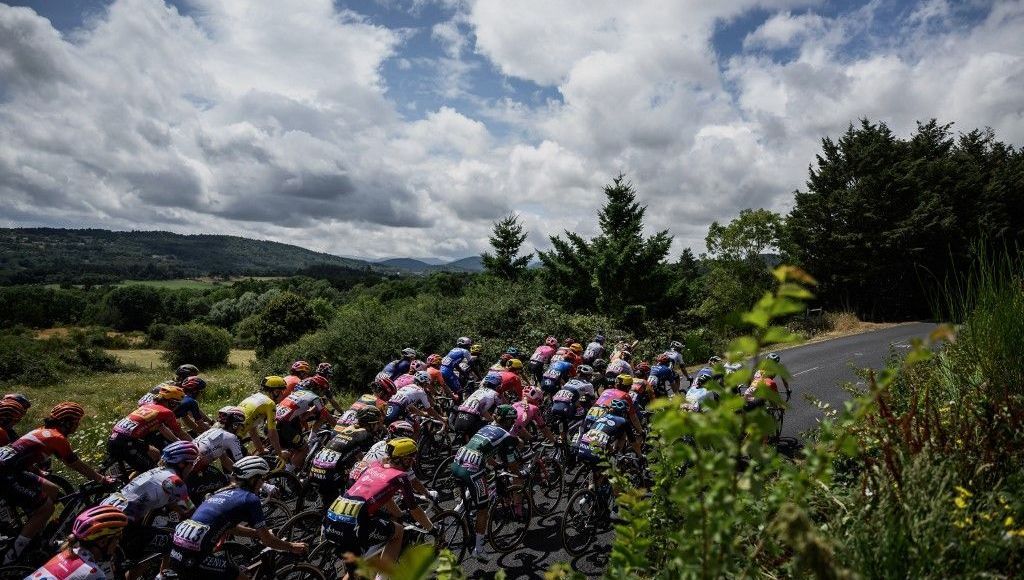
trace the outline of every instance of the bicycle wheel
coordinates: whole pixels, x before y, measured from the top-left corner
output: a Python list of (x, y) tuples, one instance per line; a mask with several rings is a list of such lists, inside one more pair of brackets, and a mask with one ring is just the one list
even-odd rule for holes
[(468, 525), (463, 515), (451, 510), (444, 510), (433, 518), (434, 529), (431, 533), (435, 540), (435, 546), (438, 552), (444, 549), (451, 551), (457, 563), (462, 563), (468, 549), (471, 536)]
[(302, 563), (283, 566), (278, 569), (272, 577), (276, 580), (327, 580), (327, 576), (322, 571), (312, 564)]
[(292, 516), (291, 510), (286, 503), (280, 500), (271, 498), (262, 501), (266, 525), (270, 530), (279, 530)]
[(562, 517), (560, 532), (563, 546), (567, 553), (574, 556), (578, 556), (584, 553), (591, 544), (592, 540), (596, 533), (596, 527), (594, 523), (596, 516), (596, 496), (594, 492), (588, 489), (581, 489), (571, 496)]
[(298, 499), (301, 495), (303, 486), (301, 482), (297, 476), (291, 473), (283, 471), (277, 471), (269, 474), (264, 482), (277, 488), (275, 497), (285, 502), (291, 508), (297, 509)]
[(564, 467), (549, 455), (540, 459), (535, 466), (532, 475), (534, 492), (533, 497), (534, 507), (538, 515), (545, 516), (557, 511), (563, 496), (565, 481)]
[(278, 532), (280, 537), (289, 541), (296, 542), (310, 542), (319, 537), (323, 521), (324, 515), (323, 511), (313, 509), (297, 514), (284, 523)]
[(456, 483), (451, 467), (454, 457), (453, 455), (449, 460), (443, 461), (436, 468), (428, 485), (429, 489), (437, 491), (438, 495), (436, 501), (441, 504), (454, 502), (458, 498), (459, 488)]
[(505, 494), (494, 499), (491, 505), (489, 513), (487, 534), (492, 546), (496, 550), (502, 552), (508, 552), (520, 545), (528, 530), (532, 514), (532, 503), (528, 495), (518, 486), (513, 486), (508, 488)]
[(307, 562), (321, 570), (330, 578), (340, 578), (346, 573), (346, 563), (341, 551), (335, 543), (328, 541), (322, 541), (313, 546), (306, 558)]
[(322, 509), (325, 507), (319, 490), (319, 486), (312, 480), (307, 480), (302, 485), (302, 489), (295, 504), (295, 512), (298, 513), (312, 509)]

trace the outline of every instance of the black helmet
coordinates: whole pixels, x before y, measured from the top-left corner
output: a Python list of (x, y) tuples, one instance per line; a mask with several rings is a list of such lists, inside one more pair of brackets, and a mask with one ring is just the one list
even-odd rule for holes
[(183, 364), (176, 369), (175, 374), (176, 378), (179, 382), (191, 376), (195, 376), (199, 374), (199, 370), (195, 365), (189, 364)]

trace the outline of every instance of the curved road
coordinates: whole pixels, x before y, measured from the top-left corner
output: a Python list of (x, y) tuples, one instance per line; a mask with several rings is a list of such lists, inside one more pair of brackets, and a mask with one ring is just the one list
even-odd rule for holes
[[(821, 413), (803, 397), (809, 395), (834, 406), (841, 405), (848, 395), (841, 387), (844, 383), (859, 381), (854, 368), (881, 368), (891, 351), (900, 352), (909, 349), (912, 338), (925, 338), (937, 325), (928, 323), (907, 323), (884, 329), (791, 348), (779, 352), (792, 377), (790, 384), (794, 394), (785, 418), (784, 435), (794, 437), (813, 427)], [(606, 565), (613, 534), (609, 532), (595, 539), (594, 549), (576, 560), (562, 550), (558, 527), (560, 514), (556, 513), (533, 523), (522, 550), (504, 555), (492, 553), (485, 562), (478, 562), (468, 555), (462, 566), (470, 578), (490, 578), (498, 569), (504, 569), (508, 578), (542, 579), (547, 568), (554, 563), (570, 561), (576, 570), (592, 577), (599, 576)], [(565, 498), (574, 490), (567, 489)]]

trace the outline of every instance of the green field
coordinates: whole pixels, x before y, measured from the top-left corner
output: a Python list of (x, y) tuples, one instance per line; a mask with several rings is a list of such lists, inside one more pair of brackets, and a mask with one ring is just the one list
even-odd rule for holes
[[(198, 278), (159, 280), (126, 280), (113, 285), (115, 286), (136, 285), (141, 285), (172, 290), (177, 289), (196, 289), (203, 290), (225, 285), (229, 285), (242, 280), (269, 280), (280, 279), (281, 277), (268, 276), (264, 277), (235, 277), (228, 279)], [(52, 289), (61, 288), (60, 284), (52, 283), (44, 286)]]

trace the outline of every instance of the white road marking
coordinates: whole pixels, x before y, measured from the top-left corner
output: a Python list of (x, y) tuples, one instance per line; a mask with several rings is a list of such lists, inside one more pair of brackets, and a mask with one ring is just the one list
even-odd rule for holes
[(816, 370), (821, 367), (817, 366), (812, 368), (801, 371), (793, 374), (794, 377), (806, 373)]
[(900, 342), (898, 343), (891, 343), (891, 346), (898, 348), (911, 348), (911, 345), (904, 342)]

